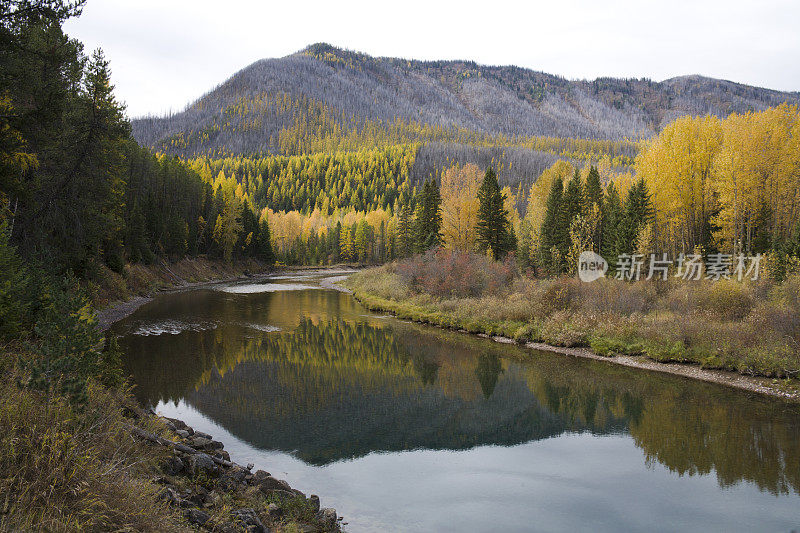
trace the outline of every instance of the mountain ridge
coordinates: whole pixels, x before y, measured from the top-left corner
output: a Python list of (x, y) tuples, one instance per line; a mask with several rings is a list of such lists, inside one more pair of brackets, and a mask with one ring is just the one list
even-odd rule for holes
[[(134, 136), (142, 144), (166, 153), (189, 157), (212, 154), (292, 153), (280, 143), (280, 135), (298, 124), (327, 134), (362, 130), (372, 124), (388, 125), (394, 122), (474, 133), (485, 136), (526, 137), (536, 136), (618, 140), (648, 138), (679, 116), (712, 114), (723, 117), (735, 112), (758, 111), (781, 103), (800, 104), (800, 92), (782, 92), (694, 74), (674, 77), (663, 81), (601, 77), (591, 80), (574, 80), (517, 66), (489, 66), (466, 60), (420, 60), (373, 56), (317, 42), (285, 57), (261, 59), (240, 70), (181, 111), (165, 117), (144, 117), (132, 121)], [(405, 132), (403, 140), (432, 140)], [(290, 104), (279, 101), (288, 96)]]

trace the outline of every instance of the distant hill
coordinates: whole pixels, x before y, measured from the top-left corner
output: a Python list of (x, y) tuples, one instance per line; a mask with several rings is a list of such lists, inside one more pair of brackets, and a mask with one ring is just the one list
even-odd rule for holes
[[(470, 61), (423, 61), (374, 57), (320, 43), (284, 58), (260, 60), (248, 66), (180, 112), (171, 116), (133, 120), (133, 134), (141, 144), (184, 157), (207, 154), (298, 153), (323, 149), (319, 146), (349, 147), (340, 140), (350, 134), (349, 143), (376, 136), (375, 131), (386, 131), (384, 142), (415, 140), (489, 145), (481, 136), (542, 136), (613, 140), (646, 138), (680, 115), (719, 115), (763, 109), (783, 102), (800, 103), (800, 93), (781, 92), (698, 76), (684, 76), (663, 81), (605, 78), (577, 81), (514, 66), (483, 66)], [(305, 145), (297, 140), (309, 137), (321, 139), (317, 145)]]

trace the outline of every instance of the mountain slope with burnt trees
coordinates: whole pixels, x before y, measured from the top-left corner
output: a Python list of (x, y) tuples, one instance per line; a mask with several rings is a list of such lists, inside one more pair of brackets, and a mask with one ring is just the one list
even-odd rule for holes
[(390, 144), (415, 141), (439, 141), (483, 145), (530, 136), (617, 140), (649, 137), (678, 116), (711, 114), (723, 117), (733, 112), (760, 110), (785, 102), (800, 103), (800, 92), (787, 93), (698, 76), (685, 76), (662, 81), (604, 78), (577, 81), (514, 66), (483, 66), (470, 61), (419, 61), (394, 58), (378, 58), (318, 43), (287, 57), (256, 61), (178, 113), (170, 116), (141, 118), (133, 122), (134, 137), (142, 144), (167, 153), (183, 156), (268, 153), (289, 155), (306, 152), (352, 149), (368, 144)]

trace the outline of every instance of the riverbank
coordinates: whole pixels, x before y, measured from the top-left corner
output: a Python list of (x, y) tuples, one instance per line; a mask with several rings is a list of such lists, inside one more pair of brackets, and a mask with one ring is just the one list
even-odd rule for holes
[(246, 531), (250, 533), (266, 533), (270, 531), (338, 532), (341, 519), (332, 508), (321, 508), (319, 496), (309, 496), (263, 470), (252, 471), (253, 465), (243, 466), (232, 461), (222, 442), (214, 440), (213, 436), (195, 430), (181, 420), (159, 416), (152, 411), (141, 415), (164, 427), (162, 436), (133, 426), (128, 428), (134, 437), (167, 452), (159, 465), (163, 475), (156, 480), (163, 487), (158, 496), (172, 508), (181, 509), (185, 519), (192, 525), (213, 531)]
[(123, 275), (105, 269), (99, 281), (89, 284), (87, 288), (97, 315), (98, 327), (104, 331), (113, 323), (124, 318), (149, 301), (158, 292), (196, 288), (208, 283), (213, 283), (265, 276), (273, 272), (275, 267), (252, 259), (241, 260), (229, 264), (222, 261), (200, 257), (184, 259), (173, 263), (159, 261), (150, 265), (136, 264), (125, 265)]
[[(46, 340), (60, 336), (47, 333), (43, 346), (33, 351), (23, 342), (0, 345), (0, 470), (7, 474), (0, 479), (0, 530), (101, 531), (262, 531), (291, 532), (336, 531), (340, 529), (335, 510), (319, 508), (319, 498), (305, 495), (263, 471), (253, 471), (230, 460), (223, 444), (177, 420), (163, 418), (140, 407), (114, 362), (121, 356), (114, 342), (103, 346), (97, 321), (86, 315), (56, 313), (69, 319), (70, 334), (81, 341), (75, 356), (65, 362), (65, 382), (49, 385), (38, 377), (44, 356), (56, 357)], [(146, 292), (106, 307), (98, 313), (102, 329), (151, 300), (154, 291), (178, 291), (195, 289), (212, 283), (265, 277), (275, 273), (253, 262), (224, 266), (202, 259), (149, 267), (129, 266), (126, 293)]]
[[(487, 337), (499, 342), (520, 344), (530, 349), (542, 350), (692, 378), (794, 401), (800, 401), (800, 389), (794, 368), (787, 365), (793, 363), (790, 338), (789, 357), (777, 353), (771, 358), (762, 351), (757, 362), (765, 375), (758, 375), (758, 366), (749, 364), (753, 358), (732, 359), (732, 346), (737, 338), (719, 339), (720, 332), (740, 332), (754, 326), (741, 320), (715, 320), (707, 313), (691, 313), (679, 318), (658, 308), (650, 314), (639, 312), (627, 314), (593, 310), (579, 299), (594, 297), (589, 291), (600, 292), (611, 305), (638, 305), (633, 299), (652, 299), (658, 289), (667, 294), (668, 289), (653, 287), (610, 286), (582, 284), (570, 279), (536, 281), (508, 278), (504, 288), (488, 294), (442, 297), (420, 288), (412, 288), (406, 279), (414, 279), (413, 266), (400, 264), (365, 270), (349, 278), (344, 284), (363, 305), (371, 310), (392, 314), (399, 318)], [(769, 349), (784, 339), (769, 339), (770, 329), (762, 327), (754, 341)], [(438, 265), (437, 273), (459, 279), (444, 265)], [(678, 344), (672, 337), (676, 330), (685, 337)], [(701, 345), (698, 339), (720, 344), (716, 346)], [(786, 310), (782, 309), (785, 322), (793, 319)], [(448, 282), (440, 280), (429, 286), (438, 287)], [(694, 290), (699, 293), (708, 288), (697, 286)], [(657, 305), (645, 301), (641, 305)]]
[[(252, 261), (230, 265), (199, 259), (187, 259), (166, 267), (162, 265), (150, 267), (136, 266), (128, 269), (137, 268), (137, 279), (147, 279), (147, 283), (138, 283), (140, 288), (137, 293), (127, 298), (118, 298), (103, 305), (96, 306), (97, 327), (102, 331), (106, 331), (110, 326), (132, 314), (143, 305), (151, 301), (156, 294), (192, 290), (221, 283), (248, 280), (264, 280), (271, 276), (286, 275), (295, 272), (299, 273), (318, 272), (322, 275), (330, 275), (319, 282), (324, 288), (348, 292), (350, 291), (337, 284), (358, 270), (346, 265), (326, 267), (285, 267), (278, 271), (264, 264)], [(126, 296), (131, 293), (121, 293)]]
[[(141, 409), (126, 387), (107, 387), (94, 380), (88, 381), (85, 395), (79, 403), (55, 391), (19, 386), (26, 376), (5, 357), (0, 360), (0, 428), (0, 472), (0, 531), (145, 531), (298, 532), (335, 532), (341, 530), (334, 510), (320, 508), (319, 497), (305, 495), (267, 473), (232, 463), (222, 444), (197, 431), (178, 420), (166, 419)], [(15, 353), (25, 358), (24, 350)]]

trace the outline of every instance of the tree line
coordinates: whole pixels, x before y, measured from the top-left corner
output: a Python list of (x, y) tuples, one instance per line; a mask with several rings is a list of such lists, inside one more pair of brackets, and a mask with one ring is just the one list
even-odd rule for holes
[(204, 181), (199, 174), (178, 159), (153, 155), (132, 139), (130, 125), (114, 93), (109, 65), (100, 49), (87, 56), (81, 44), (63, 33), (60, 24), (66, 16), (78, 14), (83, 2), (73, 4), (53, 2), (12, 2), (5, 4), (1, 47), (0, 106), (2, 113), (0, 128), (0, 225), (22, 257), (58, 274), (71, 272), (80, 278), (97, 277), (104, 266), (121, 273), (126, 262), (151, 262), (160, 256), (178, 259), (188, 255), (207, 254), (218, 257), (255, 256), (271, 260), (268, 228), (261, 224), (252, 205), (236, 197), (235, 192)]
[(233, 188), (206, 182), (198, 173), (176, 158), (154, 155), (134, 142), (124, 109), (115, 96), (108, 62), (100, 49), (87, 55), (81, 43), (62, 32), (62, 22), (80, 14), (84, 2), (12, 0), (0, 3), (0, 280), (0, 336), (46, 335), (54, 345), (43, 344), (42, 350), (52, 355), (40, 377), (57, 375), (51, 365), (97, 367), (97, 341), (81, 286), (99, 282), (112, 270), (124, 275), (126, 263), (176, 259), (200, 254), (229, 259), (239, 256), (273, 261), (269, 228), (256, 209)]

